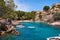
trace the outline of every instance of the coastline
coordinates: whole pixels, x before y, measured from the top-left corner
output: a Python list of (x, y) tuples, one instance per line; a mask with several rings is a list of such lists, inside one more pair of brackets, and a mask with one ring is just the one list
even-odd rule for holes
[[(37, 22), (41, 22), (45, 23), (49, 25), (51, 25), (55, 27), (59, 28), (60, 26), (60, 21), (55, 21), (51, 23), (46, 22), (42, 21), (34, 21)], [(21, 22), (35, 22), (31, 20), (12, 20), (12, 26), (16, 26), (17, 25)], [(17, 31), (16, 32), (16, 28), (12, 33), (17, 35), (21, 34)], [(1, 21), (0, 19), (0, 22), (3, 22), (4, 24), (5, 20), (6, 19), (2, 19)], [(4, 30), (2, 33), (3, 36), (4, 32)], [(15, 30), (15, 34), (14, 32)], [(57, 26), (58, 26), (59, 27), (57, 27)], [(9, 29), (10, 29), (10, 28), (9, 27)]]
[(60, 24), (60, 22), (52, 22), (54, 23), (50, 23), (50, 25), (54, 25), (59, 26)]
[[(17, 25), (21, 22), (34, 22), (30, 20), (22, 20), (24, 21), (20, 20), (14, 20), (16, 21), (12, 21), (13, 26), (14, 25)], [(51, 23), (47, 23), (46, 21), (47, 24), (54, 26), (60, 26), (60, 21), (55, 21)], [(34, 21), (37, 22), (43, 22), (45, 21)]]
[[(13, 22), (13, 24), (8, 24), (9, 22), (7, 22), (5, 21), (5, 19), (0, 19), (0, 37), (1, 35), (4, 35), (8, 33), (10, 33), (15, 35), (19, 35), (20, 33), (15, 29), (14, 25), (18, 25), (20, 23), (16, 21)], [(2, 29), (2, 28), (4, 28)], [(5, 22), (6, 22), (6, 23)], [(6, 24), (7, 23), (7, 24)], [(4, 29), (4, 30), (3, 30)]]
[[(21, 22), (35, 22), (32, 20), (12, 20), (12, 25), (15, 26), (19, 24)], [(60, 21), (55, 21), (51, 23), (49, 22), (45, 22), (40, 20), (38, 21), (34, 21), (37, 22), (41, 22), (45, 23), (49, 25), (56, 26), (60, 26)], [(0, 22), (4, 23), (5, 21), (5, 19), (0, 19)]]
[(55, 21), (51, 23), (47, 23), (50, 25), (55, 26), (60, 26), (60, 21)]

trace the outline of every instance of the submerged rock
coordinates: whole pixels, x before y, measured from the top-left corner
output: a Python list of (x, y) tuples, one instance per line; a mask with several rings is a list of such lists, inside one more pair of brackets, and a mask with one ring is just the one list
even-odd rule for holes
[(12, 31), (11, 34), (19, 35), (19, 32), (17, 31)]
[(3, 24), (0, 25), (0, 32), (1, 30), (0, 35), (4, 35), (5, 33), (9, 33), (18, 35), (20, 33), (18, 32), (17, 32), (13, 25), (7, 25), (3, 23)]
[(6, 33), (5, 31), (1, 31), (0, 34), (1, 35), (7, 34)]

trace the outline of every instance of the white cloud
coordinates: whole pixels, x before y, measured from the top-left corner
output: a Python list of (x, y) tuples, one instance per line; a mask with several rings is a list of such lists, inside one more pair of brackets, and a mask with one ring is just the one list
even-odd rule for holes
[(19, 3), (18, 5), (17, 3), (18, 8), (17, 6), (17, 10), (28, 11), (30, 10), (30, 6), (27, 6), (29, 5)]
[(31, 8), (30, 5), (28, 5), (23, 3), (22, 4), (20, 0), (16, 1), (18, 0), (14, 0), (14, 1), (17, 6), (16, 10), (28, 11), (30, 11)]

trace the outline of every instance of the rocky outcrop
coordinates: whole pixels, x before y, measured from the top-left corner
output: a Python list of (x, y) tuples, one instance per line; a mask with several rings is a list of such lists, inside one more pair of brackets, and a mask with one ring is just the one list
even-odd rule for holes
[(6, 20), (1, 21), (0, 19), (0, 35), (5, 35), (3, 34), (9, 33), (17, 35), (20, 33), (17, 31), (16, 30), (12, 24), (8, 24), (10, 23), (5, 21)]
[(49, 24), (55, 26), (60, 26), (60, 21), (57, 21), (55, 22)]

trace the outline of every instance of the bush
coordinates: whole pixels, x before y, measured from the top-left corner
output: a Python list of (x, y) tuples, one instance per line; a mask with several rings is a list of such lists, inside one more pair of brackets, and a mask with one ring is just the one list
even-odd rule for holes
[(49, 6), (44, 6), (43, 10), (47, 11), (51, 8)]
[(40, 11), (39, 18), (42, 19), (42, 16)]

